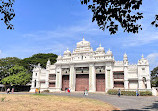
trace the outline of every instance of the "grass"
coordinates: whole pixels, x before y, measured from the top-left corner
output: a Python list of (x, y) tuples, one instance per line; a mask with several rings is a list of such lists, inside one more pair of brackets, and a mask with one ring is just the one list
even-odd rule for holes
[(118, 109), (109, 104), (96, 100), (84, 98), (80, 98), (70, 97), (61, 96), (47, 95), (42, 94), (30, 95), (11, 95), (13, 94), (7, 95), (2, 95), (1, 93), (0, 98), (6, 98), (2, 101), (4, 102), (0, 102), (0, 111), (93, 111), (101, 111), (112, 110), (116, 110)]

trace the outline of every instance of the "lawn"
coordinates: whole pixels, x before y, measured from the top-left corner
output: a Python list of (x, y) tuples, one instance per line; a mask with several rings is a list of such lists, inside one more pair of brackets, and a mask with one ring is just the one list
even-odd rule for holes
[(65, 111), (87, 111), (91, 110), (96, 111), (115, 110), (118, 109), (111, 105), (101, 101), (91, 99), (83, 98), (67, 97), (63, 96), (45, 95), (22, 95), (4, 94), (0, 94), (0, 111)]

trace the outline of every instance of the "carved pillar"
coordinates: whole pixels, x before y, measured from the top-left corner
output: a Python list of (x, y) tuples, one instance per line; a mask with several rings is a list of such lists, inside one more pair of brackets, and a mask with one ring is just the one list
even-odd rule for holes
[(95, 68), (94, 64), (90, 64), (89, 67), (89, 91), (91, 92), (95, 92), (96, 90), (96, 79)]
[(126, 64), (124, 67), (124, 87), (125, 89), (129, 89), (128, 85), (129, 86), (128, 76), (127, 78), (128, 72), (128, 68)]
[(105, 80), (106, 80), (105, 84), (106, 86), (105, 91), (107, 91), (109, 89), (113, 88), (113, 84), (112, 86), (113, 82), (111, 79), (112, 79), (112, 70), (111, 66), (106, 66), (105, 69)]
[(47, 70), (46, 75), (45, 85), (47, 89), (49, 86), (49, 70)]
[(70, 82), (69, 80), (69, 86), (71, 90), (71, 91), (75, 91), (75, 89), (76, 77), (74, 65), (71, 65), (70, 68), (70, 74), (69, 78)]
[(56, 85), (57, 91), (61, 91), (62, 85), (62, 78), (61, 67), (57, 67), (56, 72)]

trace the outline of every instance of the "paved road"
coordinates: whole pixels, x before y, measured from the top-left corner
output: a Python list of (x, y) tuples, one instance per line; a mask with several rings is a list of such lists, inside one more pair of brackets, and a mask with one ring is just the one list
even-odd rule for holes
[[(46, 93), (49, 95), (53, 95), (66, 96), (77, 97), (84, 98), (88, 98), (100, 100), (111, 104), (121, 109), (122, 110), (129, 110), (144, 111), (142, 110), (147, 111), (158, 111), (158, 97), (152, 96), (145, 97), (141, 96), (138, 97), (134, 96), (123, 96), (119, 97), (110, 95), (108, 95), (101, 93), (89, 93), (89, 95), (87, 96), (83, 96), (83, 93), (70, 93), (60, 92), (62, 93), (58, 92), (60, 93)], [(17, 94), (31, 94), (29, 93), (14, 93)]]

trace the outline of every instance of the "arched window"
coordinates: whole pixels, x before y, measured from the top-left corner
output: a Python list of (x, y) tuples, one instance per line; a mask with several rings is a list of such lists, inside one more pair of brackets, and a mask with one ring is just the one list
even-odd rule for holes
[(36, 87), (36, 81), (35, 79), (34, 87)]

